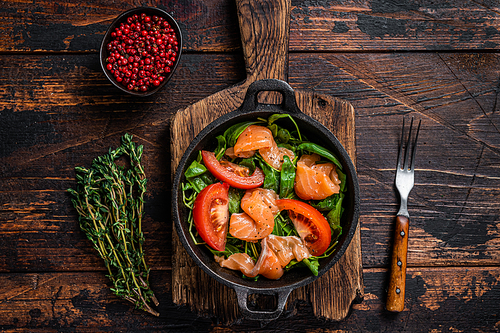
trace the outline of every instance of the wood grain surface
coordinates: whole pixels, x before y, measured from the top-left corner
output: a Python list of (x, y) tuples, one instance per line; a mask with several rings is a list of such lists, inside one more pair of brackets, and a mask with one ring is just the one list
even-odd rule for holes
[[(290, 50), (295, 51), (400, 51), (497, 50), (500, 43), (500, 6), (497, 1), (487, 0), (472, 1), (468, 0), (438, 1), (414, 0), (396, 1), (374, 0), (320, 1), (297, 0), (292, 2), (290, 30)], [(127, 9), (139, 6), (156, 6), (172, 14), (179, 22), (184, 35), (186, 51), (209, 51), (224, 52), (238, 49), (240, 38), (234, 1), (221, 0), (191, 1), (187, 2), (146, 0), (140, 3), (130, 0), (117, 2), (110, 0), (79, 2), (53, 2), (49, 0), (26, 2), (8, 0), (3, 3), (0, 19), (6, 23), (0, 27), (0, 51), (68, 52), (97, 51), (102, 37), (108, 26), (116, 16)]]
[(9, 287), (2, 291), (3, 298), (0, 304), (1, 329), (5, 332), (29, 331), (34, 332), (57, 331), (69, 332), (77, 329), (87, 331), (110, 331), (227, 332), (258, 332), (269, 333), (278, 331), (291, 332), (308, 332), (312, 329), (319, 332), (352, 331), (375, 332), (385, 331), (422, 332), (455, 330), (493, 332), (498, 331), (498, 313), (495, 306), (500, 296), (500, 289), (495, 281), (500, 280), (500, 268), (489, 269), (465, 267), (447, 268), (437, 267), (433, 268), (409, 268), (407, 279), (406, 309), (397, 315), (385, 313), (385, 289), (381, 281), (385, 280), (388, 273), (385, 269), (364, 269), (365, 298), (361, 304), (354, 304), (350, 315), (344, 321), (336, 322), (315, 319), (311, 306), (304, 302), (298, 302), (293, 311), (285, 313), (283, 317), (263, 327), (253, 321), (243, 321), (229, 327), (195, 315), (189, 309), (175, 305), (171, 300), (171, 290), (163, 287), (170, 284), (171, 271), (155, 270), (151, 277), (152, 287), (160, 301), (160, 318), (138, 312), (109, 293), (108, 279), (100, 272), (14, 273), (0, 275), (0, 285)]
[[(234, 1), (143, 1), (173, 13), (182, 27), (186, 48), (174, 78), (162, 92), (142, 100), (124, 95), (114, 88), (101, 72), (97, 50), (104, 31), (115, 15), (138, 4), (132, 1), (47, 1), (25, 2), (6, 0), (0, 6), (0, 150), (0, 330), (7, 332), (85, 331), (252, 332), (333, 332), (337, 331), (388, 332), (498, 332), (500, 326), (498, 303), (500, 296), (500, 239), (499, 235), (500, 165), (499, 98), (500, 84), (499, 23), (498, 1), (344, 1), (291, 1), (288, 81), (295, 90), (309, 90), (348, 101), (355, 108), (356, 158), (361, 191), (361, 230), (364, 301), (353, 306), (346, 319), (339, 322), (316, 319), (311, 305), (300, 300), (280, 319), (264, 327), (244, 320), (230, 327), (196, 315), (187, 307), (175, 305), (172, 299), (172, 231), (169, 208), (171, 171), (170, 126), (176, 111), (247, 79)], [(74, 186), (74, 166), (88, 166), (94, 157), (117, 145), (121, 134), (131, 132), (137, 142), (144, 145), (144, 164), (148, 178), (145, 227), (147, 260), (150, 264), (153, 288), (160, 299), (160, 318), (151, 318), (112, 296), (102, 264), (79, 229), (65, 189)], [(391, 244), (398, 201), (393, 183), (402, 115), (412, 115), (422, 120), (414, 186), (409, 200), (410, 226), (405, 310), (395, 315), (384, 310), (388, 282)], [(363, 26), (363, 20), (378, 23)]]

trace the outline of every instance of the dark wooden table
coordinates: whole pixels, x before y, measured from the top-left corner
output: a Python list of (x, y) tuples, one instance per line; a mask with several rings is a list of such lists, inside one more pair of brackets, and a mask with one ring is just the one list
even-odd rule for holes
[[(170, 121), (176, 111), (245, 79), (235, 3), (227, 0), (187, 1), (47, 1), (22, 2), (7, 0), (0, 5), (0, 208), (0, 331), (134, 331), (215, 332), (252, 331), (329, 332), (333, 331), (498, 332), (500, 328), (500, 98), (500, 3), (492, 0), (453, 0), (447, 1), (403, 0), (318, 1), (292, 0), (288, 81), (293, 88), (309, 90), (348, 100), (356, 109), (356, 138), (357, 166), (361, 190), (361, 236), (363, 261), (364, 297), (343, 321), (335, 322), (314, 318), (309, 304), (303, 302), (268, 326), (244, 320), (227, 326), (212, 318), (204, 318), (172, 302), (172, 226), (170, 216)], [(66, 189), (75, 186), (74, 166), (88, 166), (93, 158), (116, 146), (124, 132), (132, 133), (136, 141), (144, 146), (144, 165), (149, 178), (145, 222), (147, 260), (152, 268), (151, 283), (159, 299), (159, 318), (137, 311), (111, 293), (102, 263), (80, 229)], [(185, 41), (184, 54), (176, 74), (167, 87), (149, 98), (126, 96), (109, 83), (100, 69), (98, 51), (102, 36), (113, 18), (123, 11), (141, 4), (157, 6), (173, 14), (181, 26)], [(393, 225), (399, 202), (393, 184), (402, 116), (411, 114), (422, 121), (415, 185), (410, 197), (410, 232), (405, 310), (397, 315), (384, 310)]]

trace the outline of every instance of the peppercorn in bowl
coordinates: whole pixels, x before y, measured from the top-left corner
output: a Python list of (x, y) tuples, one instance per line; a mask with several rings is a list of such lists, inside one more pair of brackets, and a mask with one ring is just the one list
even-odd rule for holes
[(149, 7), (139, 7), (127, 11), (118, 16), (109, 27), (102, 41), (100, 49), (100, 58), (101, 66), (107, 78), (119, 89), (130, 94), (138, 96), (149, 96), (161, 89), (171, 78), (179, 62), (182, 51), (182, 35), (178, 25), (171, 15), (160, 9)]

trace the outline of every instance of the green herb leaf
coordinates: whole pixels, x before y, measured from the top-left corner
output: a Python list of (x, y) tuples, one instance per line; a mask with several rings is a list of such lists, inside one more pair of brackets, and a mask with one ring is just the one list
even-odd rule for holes
[(299, 150), (303, 150), (307, 151), (311, 153), (315, 153), (329, 160), (335, 164), (340, 170), (342, 170), (342, 166), (340, 162), (335, 155), (325, 148), (317, 144), (309, 142), (301, 143), (298, 147)]
[(198, 161), (194, 160), (184, 173), (187, 181), (191, 184), (193, 190), (198, 193), (202, 190), (207, 186), (213, 183), (213, 179), (207, 174), (207, 170), (205, 166)]
[(217, 160), (220, 160), (224, 154), (226, 149), (226, 139), (224, 136), (220, 135), (218, 136), (217, 137), (218, 145), (214, 153), (215, 155)]
[(336, 193), (320, 201), (314, 202), (310, 202), (311, 206), (321, 211), (330, 211), (334, 209), (336, 209), (335, 208), (340, 196), (338, 193)]
[(347, 177), (342, 171), (337, 168), (336, 170), (339, 180), (341, 181), (340, 186), (340, 192), (344, 192), (346, 191)]
[(342, 225), (339, 223), (341, 222), (341, 218), (343, 211), (342, 203), (345, 195), (344, 193), (340, 193), (333, 209), (328, 213), (326, 217), (333, 231), (334, 230)]
[(313, 275), (317, 276), (319, 272), (319, 264), (318, 257), (310, 256), (312, 257), (306, 258), (301, 261), (300, 262), (295, 259), (291, 260), (289, 264), (285, 266), (285, 270), (289, 270), (295, 267), (308, 267), (313, 274)]
[(284, 154), (284, 162), (280, 174), (280, 185), (279, 198), (287, 198), (293, 194), (294, 192), (295, 171), (295, 167), (288, 156)]
[(310, 269), (313, 274), (313, 275), (317, 276), (319, 271), (319, 263), (318, 259), (314, 257), (309, 257), (311, 258), (307, 258), (303, 259), (304, 264)]
[(207, 171), (206, 167), (202, 164), (195, 160), (191, 164), (186, 170), (185, 173), (185, 177), (188, 178), (192, 178), (200, 175), (206, 172)]
[(302, 138), (300, 132), (300, 130), (297, 124), (291, 115), (287, 114), (272, 114), (268, 119), (268, 125), (270, 126), (276, 121), (279, 119), (286, 118), (290, 119), (295, 126), (298, 136), (298, 138), (301, 142)]
[(263, 188), (267, 189), (271, 189), (275, 191), (277, 193), (279, 193), (279, 186), (280, 172), (273, 168), (269, 165), (262, 159), (258, 159), (261, 168), (264, 173), (265, 177), (264, 181)]
[(229, 205), (228, 206), (230, 214), (239, 213), (241, 212), (240, 206), (241, 202), (241, 200), (245, 192), (231, 187), (228, 192), (229, 201)]
[(291, 136), (290, 132), (287, 129), (283, 128), (279, 128), (279, 129), (277, 132), (276, 139), (277, 143), (281, 143), (286, 144), (290, 140)]
[(246, 158), (241, 160), (238, 164), (242, 166), (244, 166), (248, 168), (251, 175), (255, 170), (256, 168), (256, 157), (252, 157), (250, 158)]

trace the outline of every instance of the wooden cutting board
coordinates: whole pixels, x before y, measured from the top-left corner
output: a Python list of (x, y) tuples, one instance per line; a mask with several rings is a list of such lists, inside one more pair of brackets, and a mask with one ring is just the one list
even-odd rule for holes
[[(215, 119), (238, 108), (242, 102), (248, 86), (256, 80), (271, 78), (287, 81), (289, 28), (291, 4), (289, 0), (237, 0), (237, 8), (247, 77), (245, 81), (210, 96), (178, 112), (173, 118), (171, 124), (171, 140), (172, 168), (174, 172), (184, 152), (189, 144), (202, 129)], [(353, 301), (362, 297), (363, 290), (360, 234), (359, 225), (354, 237), (342, 259), (320, 278), (308, 285), (293, 291), (284, 310), (293, 312), (295, 301), (302, 300), (310, 303), (317, 317), (333, 320), (342, 320), (347, 314)], [(186, 252), (173, 227), (172, 288), (173, 301), (179, 305), (187, 305), (193, 311), (202, 316), (216, 317), (220, 323), (230, 324), (241, 318), (235, 292), (231, 289), (211, 278), (196, 265)], [(356, 165), (355, 138), (355, 120), (353, 107), (346, 101), (309, 91), (295, 90), (298, 107), (306, 114), (320, 121), (336, 135)], [(276, 96), (262, 96), (264, 102), (270, 103), (276, 100)]]

